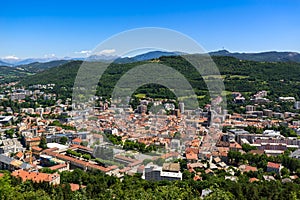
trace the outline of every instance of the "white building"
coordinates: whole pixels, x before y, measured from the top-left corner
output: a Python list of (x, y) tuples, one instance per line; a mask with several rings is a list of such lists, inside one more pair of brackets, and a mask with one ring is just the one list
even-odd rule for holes
[(300, 109), (300, 101), (296, 101), (294, 104), (294, 108), (296, 109)]
[(284, 102), (295, 102), (295, 100), (296, 102), (295, 97), (279, 97), (279, 101)]
[(180, 167), (179, 163), (164, 163), (163, 167), (162, 167), (155, 165), (146, 166), (144, 170), (144, 172), (142, 178), (146, 180), (157, 180), (155, 181), (166, 180), (173, 181), (178, 180), (182, 180), (182, 174), (180, 171)]
[(270, 130), (266, 130), (262, 133), (265, 135), (270, 136), (280, 136), (280, 132), (278, 131)]

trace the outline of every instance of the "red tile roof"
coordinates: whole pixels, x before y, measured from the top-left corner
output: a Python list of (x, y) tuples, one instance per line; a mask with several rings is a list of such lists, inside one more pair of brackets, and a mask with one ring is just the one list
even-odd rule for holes
[(201, 180), (201, 177), (199, 175), (195, 175), (193, 179), (194, 181)]
[(264, 154), (264, 150), (252, 150), (248, 152), (255, 155), (257, 155), (255, 154), (260, 155)]
[(23, 155), (23, 153), (21, 151), (19, 152), (14, 156), (20, 159)]
[(11, 175), (15, 177), (19, 177), (23, 180), (21, 181), (32, 180), (34, 182), (50, 182), (54, 180), (60, 176), (60, 175), (56, 173), (52, 174), (43, 173), (37, 172), (29, 172), (22, 170), (15, 170), (17, 171), (13, 171)]
[(59, 169), (67, 167), (67, 164), (65, 163), (61, 164), (60, 164), (49, 167), (49, 169), (54, 170), (59, 170)]
[(249, 182), (253, 183), (251, 182), (259, 181), (259, 179), (255, 178), (251, 178), (250, 177)]
[(31, 142), (36, 141), (40, 141), (40, 137), (35, 137), (33, 138), (26, 138), (26, 141)]
[(198, 148), (186, 148), (185, 152), (188, 153), (194, 152), (192, 153), (198, 154), (199, 150)]
[(81, 185), (81, 186), (78, 184), (70, 183), (71, 191), (76, 191), (80, 189), (80, 188), (84, 188), (87, 186)]
[(281, 164), (278, 163), (268, 162), (267, 167), (269, 168), (280, 169), (281, 165)]
[(109, 168), (104, 167), (94, 164), (88, 162), (75, 158), (65, 155), (50, 151), (44, 151), (46, 154), (57, 158), (59, 159), (80, 165), (83, 167), (88, 167), (93, 169), (97, 169), (103, 171), (103, 172), (107, 172), (113, 169), (114, 168), (111, 168), (116, 166), (107, 167)]
[(254, 167), (247, 165), (244, 170), (245, 172), (254, 171), (254, 172), (257, 171), (257, 167)]
[(81, 143), (83, 141), (79, 138), (76, 138), (72, 140), (73, 143), (77, 142), (75, 143)]
[(187, 153), (186, 156), (187, 160), (198, 160), (198, 155), (193, 152), (189, 152), (191, 153)]
[(34, 151), (36, 151), (41, 152), (43, 149), (39, 147), (35, 146), (34, 146), (30, 148)]

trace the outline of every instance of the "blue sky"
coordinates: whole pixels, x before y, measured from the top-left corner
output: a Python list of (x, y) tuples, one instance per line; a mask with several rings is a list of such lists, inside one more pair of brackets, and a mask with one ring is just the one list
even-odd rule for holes
[(92, 1), (88, 0), (82, 1), (60, 1), (56, 0), (30, 1), (14, 1), (2, 0), (0, 10), (0, 58), (8, 56), (15, 56), (21, 58), (50, 56), (54, 54), (59, 57), (68, 56), (79, 56), (75, 52), (94, 49), (100, 42), (117, 33), (130, 29), (144, 27), (160, 27), (172, 29), (183, 33), (194, 39), (208, 51), (217, 50), (224, 48), (234, 52), (256, 52), (273, 50), (282, 51), (300, 51), (300, 1), (296, 0), (205, 0), (192, 1), (188, 0), (182, 1), (157, 0), (121, 1)]

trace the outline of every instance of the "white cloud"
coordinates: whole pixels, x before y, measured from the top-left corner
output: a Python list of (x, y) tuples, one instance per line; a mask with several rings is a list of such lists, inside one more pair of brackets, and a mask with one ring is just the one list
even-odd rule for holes
[(15, 60), (18, 60), (19, 58), (13, 55), (8, 55), (10, 56), (6, 56), (1, 59)]
[(81, 50), (83, 51), (75, 52), (75, 54), (80, 54), (85, 56), (89, 56), (90, 55), (92, 51), (90, 50)]
[(77, 54), (89, 54), (93, 51), (87, 50), (81, 50), (83, 51), (75, 52)]
[(47, 58), (52, 58), (56, 56), (56, 55), (52, 53), (53, 54), (45, 54), (44, 57)]
[(95, 53), (98, 55), (103, 55), (112, 54), (116, 52), (116, 50), (114, 49), (107, 49), (103, 50), (99, 52)]
[(110, 55), (115, 53), (117, 51), (114, 49), (105, 49), (98, 52), (96, 52), (89, 50), (84, 50), (76, 52), (74, 53), (76, 54), (80, 54), (85, 56), (96, 55)]

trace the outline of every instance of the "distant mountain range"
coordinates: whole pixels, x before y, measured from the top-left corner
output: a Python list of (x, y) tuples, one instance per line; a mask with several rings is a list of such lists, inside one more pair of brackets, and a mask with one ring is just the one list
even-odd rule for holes
[(219, 50), (221, 51), (212, 52), (208, 53), (212, 56), (227, 56), (234, 57), (241, 60), (245, 60), (263, 62), (300, 62), (300, 54), (296, 52), (278, 52), (274, 51), (257, 53), (232, 53), (226, 50)]
[[(15, 66), (23, 68), (25, 67), (28, 68), (38, 68), (40, 65), (42, 69), (50, 67), (56, 64), (61, 62), (63, 64), (67, 62), (72, 60), (89, 61), (94, 62), (92, 61), (110, 62), (112, 61), (116, 63), (126, 63), (142, 61), (158, 58), (164, 56), (173, 56), (182, 55), (186, 53), (180, 52), (153, 51), (130, 57), (124, 57), (101, 55), (92, 55), (86, 58), (77, 58), (65, 57), (61, 59), (55, 57), (47, 58), (39, 58), (17, 59), (0, 59), (0, 66)], [(209, 54), (212, 56), (224, 56), (233, 57), (241, 60), (245, 60), (263, 62), (300, 62), (300, 54), (296, 52), (278, 52), (274, 51), (257, 53), (239, 53), (237, 52), (233, 53), (226, 50), (219, 50), (221, 51), (210, 52)], [(45, 65), (41, 63), (50, 63)], [(31, 66), (24, 66), (29, 65)]]
[(36, 73), (44, 70), (47, 69), (65, 64), (69, 62), (71, 62), (71, 60), (53, 60), (55, 61), (45, 62), (46, 63), (38, 62), (34, 62), (29, 64), (19, 65), (14, 68), (25, 70), (23, 71), (26, 71), (32, 73)]
[(43, 63), (48, 62), (55, 60), (60, 60), (59, 58), (55, 57), (52, 57), (48, 58), (28, 58), (24, 59), (14, 58), (10, 58), (0, 59), (0, 65), (2, 61), (5, 64), (3, 65), (9, 66), (13, 66), (24, 65), (37, 62)]
[(0, 66), (10, 66), (10, 64), (0, 60)]

